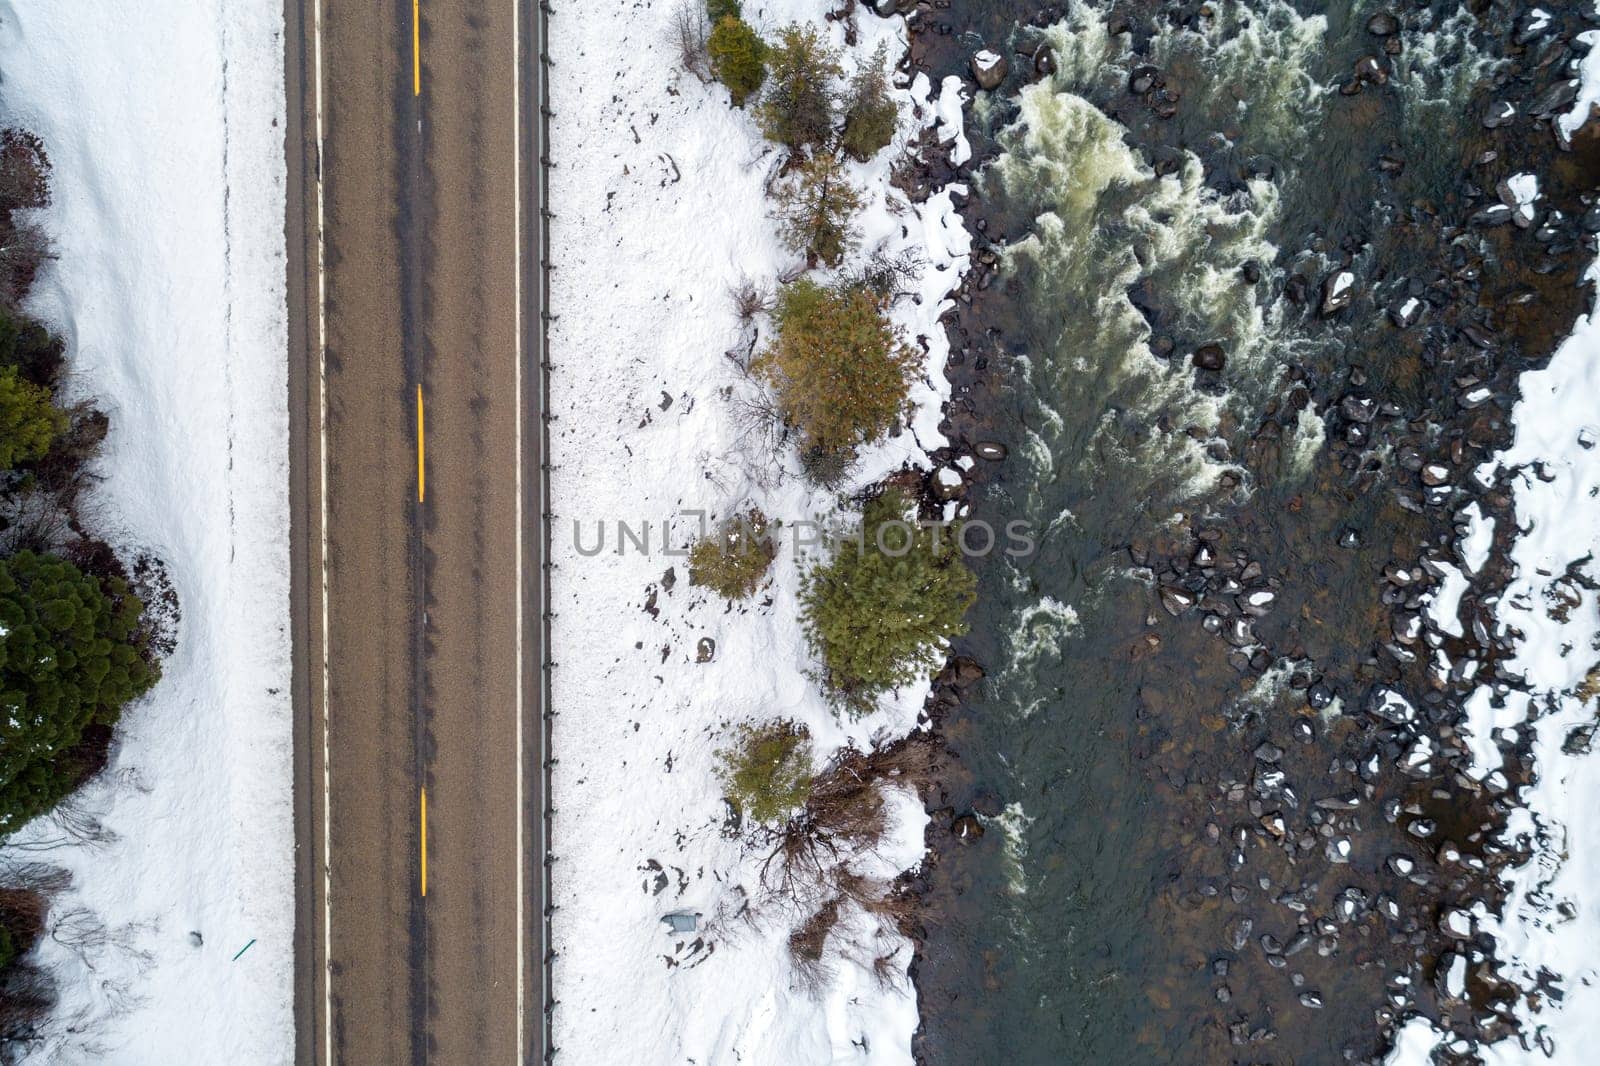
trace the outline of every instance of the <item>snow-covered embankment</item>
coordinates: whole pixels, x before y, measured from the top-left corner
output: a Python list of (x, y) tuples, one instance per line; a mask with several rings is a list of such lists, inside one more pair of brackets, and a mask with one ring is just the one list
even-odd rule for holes
[(12, 861), (45, 861), (69, 868), (75, 884), (56, 899), (39, 960), (55, 972), (62, 1000), (34, 1062), (143, 1064), (288, 1063), (292, 1056), (293, 847), (289, 681), (282, 5), (196, 0), (156, 5), (120, 0), (0, 2), (0, 104), (4, 121), (41, 135), (54, 166), (54, 201), (39, 220), (55, 241), (56, 259), (42, 270), (29, 307), (68, 341), (69, 397), (94, 397), (112, 421), (89, 510), (96, 530), (129, 558), (146, 551), (166, 562), (183, 615), (160, 685), (124, 715), (108, 769), (71, 802), (104, 825), (98, 843), (65, 841), (58, 822), (41, 818), (13, 842)]
[[(786, 942), (805, 914), (760, 891), (761, 853), (723, 834), (725, 811), (714, 769), (727, 724), (785, 716), (808, 727), (820, 760), (847, 742), (863, 747), (913, 731), (927, 685), (902, 690), (892, 705), (858, 721), (839, 717), (817, 691), (798, 616), (799, 572), (791, 537), (782, 539), (771, 588), (735, 608), (688, 582), (685, 560), (662, 551), (659, 524), (676, 517), (677, 549), (695, 532), (694, 509), (722, 519), (751, 504), (786, 524), (834, 509), (834, 494), (809, 487), (739, 414), (751, 386), (725, 352), (748, 345), (729, 293), (744, 278), (769, 286), (804, 265), (780, 245), (766, 186), (781, 160), (745, 111), (730, 109), (726, 90), (679, 70), (668, 36), (673, 5), (606, 3), (552, 19), (554, 263), (553, 389), (555, 682), (556, 1040), (564, 1064), (909, 1063), (918, 1010), (906, 973), (912, 945), (877, 920), (856, 912), (830, 935), (819, 981), (796, 976)], [(938, 433), (946, 342), (938, 319), (965, 268), (970, 242), (946, 189), (917, 206), (889, 186), (889, 167), (922, 125), (944, 119), (940, 135), (960, 148), (958, 78), (935, 101), (922, 77), (895, 95), (903, 107), (897, 143), (851, 173), (865, 193), (862, 251), (916, 249), (926, 261), (916, 297), (897, 300), (893, 316), (928, 356), (910, 429), (865, 453), (852, 485), (863, 486), (945, 443)], [(881, 880), (919, 860), (925, 818), (915, 796), (895, 792), (893, 828), (866, 873)], [(845, 30), (805, 0), (746, 1), (745, 17), (767, 36), (791, 21), (811, 20), (840, 47)], [(891, 62), (905, 50), (905, 25), (858, 6), (859, 43), (845, 49), (846, 75), (886, 39)], [(652, 524), (652, 551), (617, 553), (616, 522)], [(660, 917), (678, 909), (701, 915), (698, 935), (671, 937)], [(600, 554), (579, 555), (572, 536), (578, 520), (591, 550), (597, 521), (612, 530)]]

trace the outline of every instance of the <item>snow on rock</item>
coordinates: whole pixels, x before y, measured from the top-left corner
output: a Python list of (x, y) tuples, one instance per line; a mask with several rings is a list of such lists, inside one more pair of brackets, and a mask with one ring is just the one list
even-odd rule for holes
[[(1502, 975), (1527, 989), (1552, 984), (1555, 994), (1538, 996), (1538, 1009), (1519, 1007), (1534, 1048), (1512, 1039), (1478, 1050), (1489, 1066), (1537, 1062), (1581, 1066), (1592, 1062), (1600, 1027), (1600, 880), (1600, 759), (1590, 752), (1600, 697), (1600, 610), (1593, 583), (1600, 580), (1600, 419), (1592, 398), (1600, 394), (1600, 315), (1590, 309), (1544, 368), (1521, 375), (1512, 446), (1481, 470), (1483, 483), (1497, 473), (1511, 480), (1519, 532), (1509, 552), (1516, 575), (1497, 603), (1497, 630), (1514, 638), (1515, 656), (1499, 664), (1504, 675), (1521, 679), (1521, 692), (1481, 690), (1468, 701), (1467, 737), (1477, 775), (1501, 761), (1492, 737), (1531, 733), (1536, 775), (1509, 816), (1506, 844), (1533, 852), (1530, 861), (1507, 870), (1508, 904), (1504, 916), (1476, 915), (1476, 923), (1495, 937)], [(1401, 1029), (1390, 1062), (1396, 1066), (1421, 1066), (1450, 1039), (1415, 1017)], [(1570, 132), (1580, 126), (1600, 97), (1599, 49), (1585, 56), (1581, 98), (1561, 124)], [(1505, 776), (1497, 771), (1483, 779), (1491, 788), (1504, 789)], [(1463, 556), (1470, 566), (1476, 556), (1469, 532)], [(1589, 271), (1588, 280), (1600, 284), (1599, 262)], [(1582, 35), (1600, 44), (1600, 31)], [(1566, 578), (1570, 566), (1582, 580)]]
[[(908, 977), (911, 943), (850, 907), (831, 938), (816, 983), (794, 973), (787, 937), (809, 912), (761, 898), (760, 859), (726, 834), (715, 760), (729, 724), (785, 716), (807, 724), (820, 762), (846, 742), (863, 747), (911, 732), (928, 686), (911, 686), (865, 720), (839, 719), (818, 694), (799, 621), (797, 538), (783, 535), (770, 586), (734, 609), (689, 581), (681, 547), (699, 524), (692, 510), (720, 519), (753, 504), (786, 526), (836, 510), (836, 498), (798, 479), (792, 448), (776, 452), (741, 413), (758, 392), (735, 363), (766, 340), (767, 321), (741, 326), (728, 293), (746, 277), (769, 287), (804, 267), (780, 245), (765, 188), (782, 161), (745, 111), (730, 108), (726, 89), (675, 69), (667, 31), (672, 6), (612, 2), (589, 4), (582, 18), (553, 21), (553, 256), (553, 461), (556, 750), (554, 785), (556, 1043), (566, 1064), (908, 1063), (918, 1010)], [(967, 266), (971, 243), (952, 202), (955, 185), (914, 206), (888, 185), (889, 166), (920, 125), (940, 120), (961, 152), (959, 86), (933, 91), (926, 77), (896, 94), (904, 106), (897, 143), (852, 173), (866, 194), (861, 251), (917, 249), (927, 262), (914, 293), (896, 302), (895, 318), (928, 357), (909, 429), (867, 453), (853, 476), (859, 486), (907, 463), (928, 469), (925, 451), (937, 447), (947, 341), (938, 320)], [(883, 880), (919, 861), (925, 817), (914, 796), (893, 794), (894, 829), (877, 853), (856, 864), (865, 875)], [(762, 33), (807, 18), (841, 46), (844, 28), (805, 0), (773, 0), (745, 11)], [(887, 39), (892, 60), (905, 50), (904, 24), (858, 9), (860, 41), (845, 57), (847, 72)], [(616, 521), (655, 528), (653, 552), (617, 551)], [(678, 909), (701, 915), (698, 935), (674, 937), (659, 919)], [(591, 548), (597, 520), (612, 528), (604, 552), (579, 556), (572, 537), (578, 521)], [(672, 520), (674, 553), (661, 550), (660, 523)], [(870, 971), (878, 958), (888, 959), (887, 985)], [(710, 661), (697, 661), (703, 637), (716, 642)]]
[(1439, 630), (1453, 636), (1462, 636), (1464, 631), (1459, 616), (1460, 600), (1471, 587), (1463, 571), (1448, 563), (1434, 561), (1429, 566), (1438, 574), (1440, 581), (1438, 588), (1429, 595), (1425, 609), (1430, 619)]
[[(46, 935), (39, 953), (62, 987), (56, 1023), (29, 1060), (42, 1063), (289, 1063), (293, 1052), (291, 998), (293, 907), (288, 539), (282, 36), (282, 5), (193, 0), (152, 10), (134, 0), (57, 0), (51, 3), (0, 2), (0, 119), (38, 132), (54, 164), (54, 203), (41, 214), (57, 254), (41, 271), (29, 308), (66, 337), (74, 393), (97, 398), (111, 420), (92, 511), (95, 528), (127, 554), (147, 550), (166, 561), (182, 606), (178, 643), (155, 690), (125, 713), (108, 769), (77, 800), (113, 834), (98, 846), (68, 845), (24, 856), (64, 865), (76, 883), (54, 902), (53, 916), (107, 929), (106, 943), (77, 951)], [(48, 815), (24, 830), (36, 846), (62, 836)]]
[(1480, 506), (1476, 501), (1465, 507), (1461, 513), (1464, 529), (1459, 546), (1462, 560), (1469, 572), (1476, 574), (1487, 561), (1493, 544), (1495, 524), (1493, 519), (1483, 514)]

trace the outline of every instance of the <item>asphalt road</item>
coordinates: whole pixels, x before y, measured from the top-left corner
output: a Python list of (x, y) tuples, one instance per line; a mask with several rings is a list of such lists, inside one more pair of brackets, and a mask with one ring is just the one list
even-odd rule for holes
[(288, 104), (291, 472), (295, 641), (297, 880), (296, 1062), (307, 1064), (484, 1064), (544, 1061), (541, 621), (543, 615), (539, 241), (539, 33), (533, 0), (285, 0)]

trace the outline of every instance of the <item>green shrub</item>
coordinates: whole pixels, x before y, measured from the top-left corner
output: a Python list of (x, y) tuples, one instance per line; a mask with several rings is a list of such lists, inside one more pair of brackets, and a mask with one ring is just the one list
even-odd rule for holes
[(776, 550), (769, 533), (769, 521), (760, 509), (754, 507), (744, 514), (724, 522), (711, 534), (692, 545), (689, 552), (690, 583), (709, 587), (730, 600), (744, 599), (754, 593), (771, 565)]
[(55, 438), (67, 427), (66, 414), (53, 405), (49, 389), (23, 379), (17, 366), (0, 367), (0, 471), (10, 471), (20, 463), (41, 459), (46, 454)]
[(742, 13), (740, 0), (705, 0), (706, 14), (711, 24), (716, 25), (726, 18), (742, 19)]
[(760, 88), (766, 76), (766, 45), (750, 26), (737, 17), (725, 16), (716, 22), (707, 44), (712, 72), (729, 90), (734, 104), (742, 107), (748, 98)]
[(803, 620), (811, 646), (824, 666), (823, 684), (837, 704), (854, 715), (871, 712), (880, 694), (925, 677), (942, 661), (947, 640), (966, 631), (963, 616), (975, 597), (975, 575), (964, 565), (952, 531), (919, 526), (911, 519), (909, 498), (893, 489), (867, 504), (861, 521), (862, 542), (842, 541), (831, 560), (812, 569), (804, 580), (801, 599)]
[(768, 82), (757, 110), (757, 119), (768, 138), (793, 150), (826, 143), (832, 135), (835, 81), (842, 73), (837, 52), (825, 42), (812, 24), (791, 24), (780, 31), (777, 44), (770, 48), (768, 56)]
[(799, 436), (800, 451), (849, 456), (859, 446), (882, 438), (899, 419), (920, 360), (888, 318), (885, 303), (860, 286), (823, 286), (804, 278), (782, 289), (774, 313), (776, 332), (771, 344), (752, 361), (751, 371), (774, 388), (781, 417)]
[(773, 823), (784, 819), (804, 804), (809, 793), (812, 778), (810, 734), (804, 725), (788, 720), (777, 720), (760, 724), (743, 723), (735, 731), (732, 746), (717, 752), (721, 762), (717, 774), (726, 798), (745, 819), (760, 823)]
[(806, 256), (810, 267), (820, 263), (833, 268), (854, 249), (860, 238), (854, 219), (862, 204), (861, 195), (850, 183), (841, 160), (830, 153), (820, 152), (794, 170), (786, 181), (776, 189), (777, 213), (782, 238), (791, 249)]
[(65, 560), (23, 550), (0, 564), (0, 759), (0, 840), (56, 803), (81, 782), (82, 764), (71, 757), (91, 726), (112, 726), (126, 703), (148, 690), (158, 673), (147, 660), (141, 622), (143, 606), (120, 579), (96, 580)]
[(845, 117), (840, 146), (855, 159), (865, 162), (890, 143), (896, 129), (898, 110), (888, 93), (888, 85), (885, 69), (887, 54), (885, 46), (880, 44), (873, 56), (856, 71), (845, 94), (844, 101)]

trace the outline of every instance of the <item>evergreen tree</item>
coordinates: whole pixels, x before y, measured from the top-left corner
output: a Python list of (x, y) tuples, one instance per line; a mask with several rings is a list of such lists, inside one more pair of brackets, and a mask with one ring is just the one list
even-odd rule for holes
[(734, 745), (717, 753), (722, 764), (716, 770), (726, 798), (743, 817), (758, 823), (773, 823), (781, 820), (804, 804), (812, 782), (810, 734), (804, 725), (788, 720), (777, 720), (757, 725), (746, 723), (737, 728)]
[(749, 97), (760, 88), (766, 76), (765, 60), (767, 49), (760, 37), (742, 20), (733, 16), (725, 16), (716, 22), (707, 44), (712, 72), (729, 90), (733, 103), (741, 108)]
[(883, 301), (861, 286), (823, 286), (805, 277), (782, 289), (775, 311), (776, 333), (771, 345), (753, 360), (752, 371), (776, 390), (779, 411), (786, 424), (799, 432), (801, 451), (844, 455), (885, 435), (900, 417), (919, 358), (889, 319)]
[(805, 254), (809, 265), (837, 266), (855, 247), (860, 239), (854, 216), (862, 207), (861, 195), (850, 183), (841, 160), (830, 152), (821, 152), (801, 164), (776, 191), (777, 211), (782, 238), (792, 250)]
[(146, 657), (141, 622), (143, 606), (120, 579), (109, 579), (103, 584), (63, 559), (22, 551), (0, 563), (0, 840), (51, 807), (80, 783), (83, 767), (71, 757), (91, 725), (112, 726), (126, 703), (148, 690), (158, 674)]
[(708, 19), (712, 25), (716, 25), (726, 18), (742, 19), (742, 13), (740, 0), (705, 0), (705, 6)]
[(795, 151), (811, 146), (825, 144), (832, 135), (835, 82), (842, 74), (837, 52), (827, 44), (813, 24), (790, 24), (780, 31), (778, 41), (768, 52), (768, 82), (757, 111), (758, 122), (768, 138)]
[(899, 110), (889, 96), (885, 66), (887, 58), (886, 46), (880, 44), (871, 57), (857, 69), (845, 94), (845, 116), (841, 147), (853, 157), (862, 162), (869, 160), (893, 139)]
[(0, 367), (0, 472), (12, 470), (20, 463), (38, 460), (46, 454), (55, 438), (67, 427), (66, 415), (53, 405), (49, 389), (23, 379), (16, 366)]
[(831, 560), (808, 573), (802, 589), (802, 616), (811, 646), (825, 667), (824, 682), (835, 702), (853, 714), (870, 713), (879, 694), (926, 677), (940, 663), (948, 640), (966, 631), (963, 616), (975, 598), (975, 577), (962, 560), (951, 530), (917, 525), (912, 517), (908, 498), (895, 489), (868, 503), (862, 518), (860, 543), (843, 541)]

